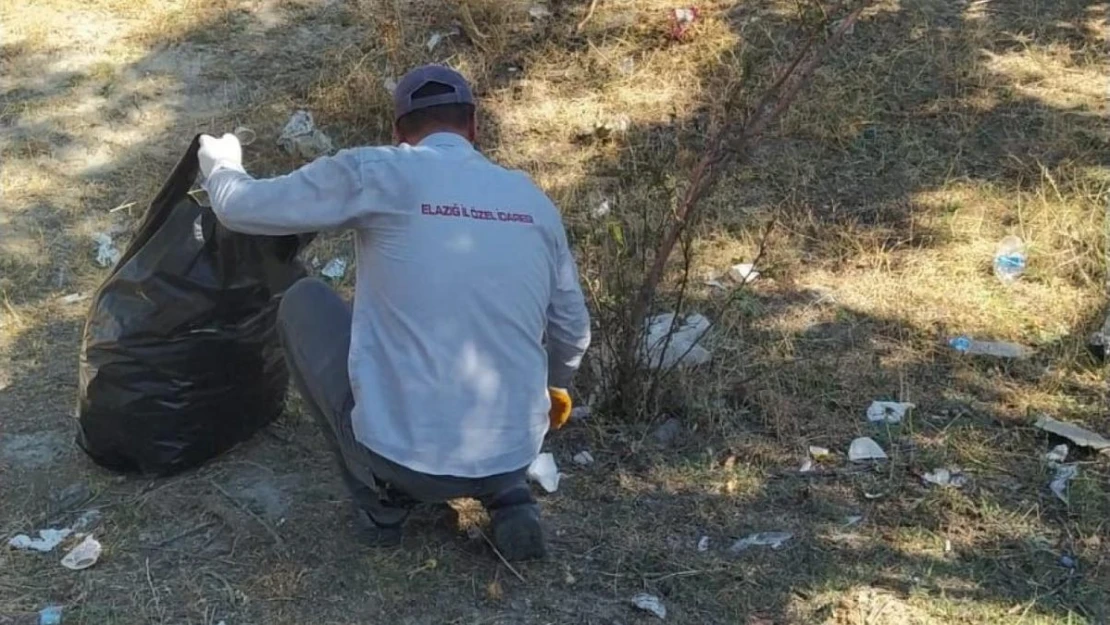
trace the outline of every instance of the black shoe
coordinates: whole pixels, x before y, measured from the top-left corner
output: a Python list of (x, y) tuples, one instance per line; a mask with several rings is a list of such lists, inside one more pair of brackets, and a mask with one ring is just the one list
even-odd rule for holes
[(532, 503), (496, 509), (493, 513), (492, 522), (493, 543), (507, 561), (517, 561), (543, 559), (546, 555), (546, 548), (540, 523), (538, 507)]
[(387, 548), (401, 546), (403, 535), (403, 522), (391, 525), (379, 525), (366, 510), (356, 506), (356, 523), (361, 537), (370, 547)]

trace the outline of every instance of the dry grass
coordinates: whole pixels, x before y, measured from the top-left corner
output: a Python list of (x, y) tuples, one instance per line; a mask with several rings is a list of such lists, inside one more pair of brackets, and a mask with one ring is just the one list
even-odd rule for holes
[[(1029, 426), (1040, 411), (1110, 434), (1105, 373), (1084, 353), (1083, 339), (1105, 312), (1107, 171), (1106, 6), (1077, 1), (883, 2), (870, 11), (747, 166), (728, 173), (693, 230), (691, 282), (684, 305), (714, 317), (713, 364), (673, 379), (663, 409), (682, 418), (684, 430), (672, 446), (659, 446), (651, 433), (660, 413), (621, 419), (603, 413), (552, 438), (549, 445), (570, 476), (545, 504), (555, 559), (521, 567), (522, 583), (474, 540), (434, 512), (417, 518), (404, 550), (377, 553), (359, 546), (322, 441), (294, 400), (287, 418), (251, 443), (193, 474), (158, 482), (112, 477), (91, 468), (68, 443), (81, 308), (57, 297), (93, 289), (106, 271), (92, 264), (91, 233), (118, 227), (122, 240), (193, 132), (249, 125), (260, 139), (247, 149), (248, 166), (259, 174), (286, 171), (297, 164), (271, 143), (292, 109), (306, 106), (341, 146), (388, 141), (389, 97), (383, 84), (417, 62), (446, 61), (471, 75), (485, 107), (483, 149), (501, 163), (531, 172), (563, 210), (602, 321), (633, 285), (731, 84), (747, 104), (800, 42), (812, 9), (791, 2), (707, 2), (685, 42), (667, 38), (669, 1), (602, 2), (579, 33), (588, 2), (550, 3), (551, 17), (529, 17), (531, 3), (265, 0), (186, 2), (46, 0), (30, 12), (0, 1), (0, 391), (0, 530), (4, 537), (72, 518), (88, 505), (103, 507), (105, 558), (95, 569), (72, 575), (50, 558), (0, 550), (0, 620), (59, 601), (74, 623), (516, 623), (639, 622), (626, 600), (638, 591), (657, 593), (677, 623), (1103, 623), (1110, 616), (1107, 460), (1085, 455), (1066, 507), (1046, 490), (1051, 472), (1037, 459), (1050, 445)], [(776, 222), (759, 281), (737, 298), (703, 285), (701, 277), (753, 258), (767, 222)], [(1029, 361), (1009, 363), (960, 358), (943, 343), (953, 333), (1020, 342), (1037, 350)], [(1014, 287), (1001, 286), (989, 272), (996, 241), (1013, 232), (1030, 243), (1030, 270)], [(870, 427), (862, 412), (874, 398), (911, 400), (919, 406), (908, 422), (891, 428)], [(852, 437), (873, 436), (892, 456), (881, 469), (850, 468), (843, 455)], [(772, 529), (796, 534), (782, 551), (727, 552), (736, 537)], [(966, 468), (972, 482), (960, 491), (925, 487), (919, 473), (948, 464)], [(87, 484), (97, 498), (69, 511), (50, 498), (73, 481)], [(835, 451), (816, 477), (796, 474), (810, 444)], [(320, 260), (352, 254), (347, 237), (328, 237), (307, 254)], [(660, 301), (673, 306), (683, 268), (676, 258)], [(12, 446), (30, 439), (47, 458), (38, 464)], [(598, 462), (578, 469), (569, 457), (588, 447)], [(484, 522), (478, 510), (462, 508), (461, 527)], [(429, 35), (460, 29), (428, 51)], [(603, 220), (591, 214), (604, 199), (613, 209)], [(712, 538), (707, 554), (694, 548), (702, 535)]]

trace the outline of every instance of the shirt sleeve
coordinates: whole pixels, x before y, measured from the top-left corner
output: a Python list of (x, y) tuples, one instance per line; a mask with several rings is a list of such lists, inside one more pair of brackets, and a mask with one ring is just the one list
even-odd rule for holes
[(344, 150), (333, 156), (322, 157), (286, 175), (268, 179), (255, 179), (238, 166), (218, 164), (203, 185), (209, 195), (211, 205), (218, 219), (230, 230), (250, 234), (275, 236), (341, 229), (356, 226), (370, 208), (364, 184), (362, 156), (358, 150)]
[(553, 387), (568, 388), (590, 343), (590, 319), (579, 281), (577, 268), (560, 223), (560, 229), (557, 236), (557, 262), (555, 282), (547, 314), (547, 322), (548, 384)]

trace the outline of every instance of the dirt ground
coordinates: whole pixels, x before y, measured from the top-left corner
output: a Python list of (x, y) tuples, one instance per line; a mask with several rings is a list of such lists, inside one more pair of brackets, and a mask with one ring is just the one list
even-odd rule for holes
[[(244, 150), (247, 169), (264, 176), (300, 165), (273, 142), (293, 110), (308, 108), (340, 147), (388, 141), (388, 82), (416, 62), (450, 62), (473, 78), (483, 106), (483, 151), (533, 175), (563, 209), (588, 284), (604, 283), (610, 251), (646, 245), (636, 215), (669, 208), (719, 107), (723, 86), (743, 79), (743, 98), (752, 98), (804, 39), (813, 5), (769, 0), (704, 2), (683, 41), (668, 39), (670, 1), (601, 0), (588, 20), (586, 1), (423, 3), (389, 0), (0, 0), (0, 538), (68, 525), (93, 508), (104, 553), (95, 567), (76, 573), (58, 565), (71, 540), (48, 555), (0, 547), (0, 623), (33, 622), (47, 604), (63, 605), (66, 624), (649, 623), (659, 620), (629, 602), (637, 593), (655, 594), (667, 608), (666, 622), (698, 624), (1110, 623), (1110, 463), (1073, 445), (1068, 460), (1080, 463), (1065, 504), (1047, 488), (1054, 472), (1042, 458), (1057, 443), (1031, 426), (1042, 412), (1110, 435), (1105, 370), (1086, 352), (1085, 339), (1106, 314), (1106, 216), (1110, 171), (1106, 92), (1108, 4), (1078, 0), (909, 0), (875, 4), (746, 166), (732, 169), (710, 201), (694, 242), (696, 285), (689, 308), (714, 317), (713, 363), (681, 374), (666, 413), (616, 416), (602, 411), (550, 437), (547, 446), (567, 475), (556, 493), (541, 495), (552, 558), (508, 569), (486, 547), (473, 503), (422, 511), (410, 523), (403, 548), (381, 551), (361, 545), (324, 441), (294, 396), (284, 417), (248, 442), (197, 470), (164, 480), (112, 475), (90, 463), (73, 444), (78, 343), (87, 300), (109, 270), (96, 264), (94, 234), (109, 233), (121, 250), (159, 185), (195, 133), (248, 126), (259, 138)], [(699, 279), (752, 259), (760, 231), (776, 222), (759, 280), (736, 298)], [(944, 339), (963, 334), (1026, 344), (1035, 354), (1022, 362), (960, 357)], [(1013, 233), (1030, 243), (1030, 270), (1013, 286), (1000, 285), (989, 268), (996, 243)], [(864, 412), (873, 399), (910, 401), (918, 406), (901, 425), (871, 425)], [(332, 258), (353, 258), (348, 238), (337, 234), (314, 243), (305, 256), (316, 272)], [(857, 436), (872, 436), (891, 457), (878, 465), (851, 465), (844, 455)], [(921, 475), (939, 467), (960, 467), (968, 482), (957, 489), (925, 484)], [(729, 548), (756, 531), (791, 533), (780, 547)], [(809, 473), (799, 471), (812, 445), (832, 450)], [(584, 468), (570, 459), (584, 449), (597, 460)], [(670, 416), (679, 424), (665, 437), (657, 429)]]

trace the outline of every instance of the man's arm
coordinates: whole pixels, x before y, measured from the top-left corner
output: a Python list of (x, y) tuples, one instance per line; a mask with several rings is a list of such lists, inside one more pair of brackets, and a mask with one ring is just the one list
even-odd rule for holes
[(203, 184), (209, 195), (212, 207), (219, 220), (229, 229), (247, 234), (268, 235), (286, 235), (340, 229), (355, 226), (368, 212), (362, 173), (361, 153), (355, 150), (344, 150), (334, 156), (322, 157), (287, 175), (269, 179), (255, 179), (245, 172), (239, 163), (232, 161), (218, 161)]
[(578, 279), (578, 273), (574, 259), (568, 247), (564, 232), (560, 229), (557, 236), (557, 267), (556, 278), (547, 315), (548, 386), (559, 388), (568, 388), (590, 343), (590, 319)]

